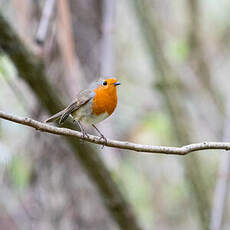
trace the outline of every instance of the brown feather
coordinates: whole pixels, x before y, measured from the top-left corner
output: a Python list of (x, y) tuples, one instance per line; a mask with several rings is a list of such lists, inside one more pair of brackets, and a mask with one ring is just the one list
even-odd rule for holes
[(88, 102), (93, 96), (92, 94), (92, 90), (87, 89), (79, 93), (74, 101), (66, 108), (61, 116), (60, 120), (59, 121), (60, 124), (64, 122), (68, 117), (71, 114), (77, 110), (82, 106)]
[(62, 111), (61, 111), (57, 113), (45, 120), (46, 124), (48, 122), (56, 121), (55, 120), (59, 119), (62, 115), (64, 111), (63, 109)]

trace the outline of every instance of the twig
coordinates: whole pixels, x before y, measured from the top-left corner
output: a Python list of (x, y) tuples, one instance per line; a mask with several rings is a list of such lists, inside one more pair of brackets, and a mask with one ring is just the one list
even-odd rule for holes
[(230, 150), (230, 142), (208, 142), (196, 143), (187, 145), (180, 147), (155, 146), (151, 145), (145, 145), (128, 142), (113, 140), (107, 139), (107, 143), (103, 140), (96, 136), (90, 135), (84, 138), (81, 132), (76, 131), (66, 128), (60, 128), (53, 126), (28, 118), (20, 117), (0, 111), (0, 118), (7, 120), (24, 125), (32, 127), (40, 131), (59, 135), (68, 136), (79, 137), (77, 138), (83, 139), (88, 142), (103, 145), (105, 146), (131, 150), (139, 152), (154, 153), (170, 154), (177, 155), (185, 155), (192, 152), (200, 150), (215, 149)]

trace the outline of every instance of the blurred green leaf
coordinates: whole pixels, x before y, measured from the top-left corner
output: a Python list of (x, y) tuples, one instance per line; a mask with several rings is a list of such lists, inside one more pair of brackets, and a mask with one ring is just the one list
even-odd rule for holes
[(0, 55), (0, 75), (4, 76), (2, 77), (10, 78), (14, 77), (16, 73), (16, 71), (13, 65), (7, 56), (3, 55)]
[(24, 189), (28, 186), (30, 179), (31, 174), (31, 170), (30, 165), (28, 161), (25, 157), (16, 155), (17, 156), (14, 156), (12, 160), (9, 168), (10, 172), (11, 179), (14, 186), (19, 189)]
[[(170, 144), (169, 142), (173, 140), (174, 140), (172, 132), (172, 129), (171, 124), (169, 118), (167, 114), (163, 112), (158, 112), (154, 111), (153, 113), (147, 115), (143, 121), (143, 136), (146, 140), (151, 141), (151, 139), (155, 139), (155, 143), (164, 144)], [(148, 139), (146, 135), (150, 136), (149, 137)]]
[(188, 56), (189, 52), (189, 46), (187, 41), (183, 40), (176, 40), (169, 42), (168, 48), (167, 51), (168, 54), (173, 61), (181, 62), (185, 60)]
[(151, 201), (152, 195), (152, 188), (147, 180), (143, 174), (138, 171), (126, 162), (125, 164), (121, 164), (118, 170), (113, 174), (114, 178), (122, 188), (125, 194), (129, 200), (130, 200), (134, 207), (143, 225), (152, 225), (154, 216), (153, 214), (152, 199)]
[(148, 129), (153, 130), (158, 133), (160, 132), (164, 133), (163, 132), (169, 131), (171, 127), (170, 122), (168, 116), (161, 112), (155, 112), (150, 115), (147, 116), (144, 121), (144, 127)]

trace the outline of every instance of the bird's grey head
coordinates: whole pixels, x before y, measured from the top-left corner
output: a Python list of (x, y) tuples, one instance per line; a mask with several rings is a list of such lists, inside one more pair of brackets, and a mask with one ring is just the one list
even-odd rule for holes
[(91, 89), (93, 89), (97, 88), (101, 86), (106, 86), (108, 83), (108, 85), (112, 84), (116, 86), (121, 84), (117, 81), (117, 79), (115, 78), (102, 78), (98, 79), (95, 83), (94, 81), (90, 86)]

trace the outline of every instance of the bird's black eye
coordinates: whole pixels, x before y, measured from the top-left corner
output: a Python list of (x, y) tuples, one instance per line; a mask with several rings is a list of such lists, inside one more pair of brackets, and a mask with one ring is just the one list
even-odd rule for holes
[(107, 85), (107, 81), (104, 81), (103, 84), (104, 86)]

